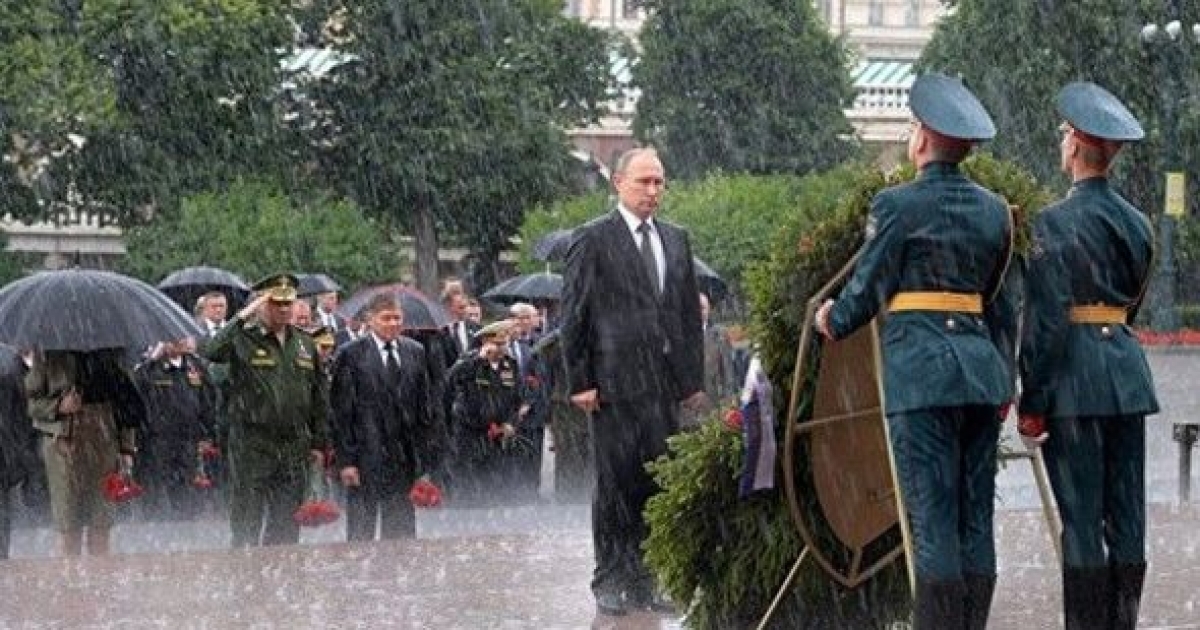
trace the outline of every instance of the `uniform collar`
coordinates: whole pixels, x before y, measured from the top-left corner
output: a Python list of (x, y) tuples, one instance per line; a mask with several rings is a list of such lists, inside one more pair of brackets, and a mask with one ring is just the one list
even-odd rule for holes
[(948, 162), (929, 162), (920, 171), (918, 178), (923, 180), (926, 179), (943, 178), (962, 175), (959, 164)]
[(1108, 188), (1109, 183), (1107, 177), (1103, 176), (1094, 176), (1077, 181), (1073, 183), (1071, 188), (1068, 193), (1068, 196), (1087, 190), (1095, 190)]

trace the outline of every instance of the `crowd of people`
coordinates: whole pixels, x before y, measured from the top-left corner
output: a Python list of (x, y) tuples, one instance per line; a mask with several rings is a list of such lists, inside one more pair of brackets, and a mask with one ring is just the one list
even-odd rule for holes
[[(125, 351), (24, 353), (0, 346), (0, 389), (4, 411), (0, 486), (25, 485), (26, 512), (50, 521), (58, 535), (58, 554), (107, 554), (112, 525), (122, 520), (168, 521), (228, 517), (233, 547), (298, 543), (300, 525), (294, 513), (311, 492), (312, 470), (322, 469), (344, 512), (349, 541), (416, 536), (413, 486), (421, 481), (433, 486), (447, 505), (465, 507), (585, 501), (595, 482), (588, 416), (571, 404), (561, 334), (546, 318), (554, 315), (554, 304), (511, 303), (495, 321), (484, 322), (482, 307), (457, 280), (445, 281), (440, 300), (452, 322), (436, 330), (408, 328), (398, 295), (381, 291), (351, 318), (340, 312), (337, 292), (301, 299), (296, 276), (281, 272), (254, 284), (252, 297), (231, 315), (231, 295), (215, 290), (199, 296), (193, 309), (202, 337), (163, 341), (135, 356)], [(733, 359), (727, 337), (713, 327), (707, 354), (725, 376), (714, 397), (731, 396)], [(145, 491), (136, 501), (120, 505), (104, 492), (102, 479), (123, 474)], [(1, 548), (7, 554), (10, 511), (7, 499), (0, 514)], [(543, 452), (554, 449), (553, 481), (543, 486)]]

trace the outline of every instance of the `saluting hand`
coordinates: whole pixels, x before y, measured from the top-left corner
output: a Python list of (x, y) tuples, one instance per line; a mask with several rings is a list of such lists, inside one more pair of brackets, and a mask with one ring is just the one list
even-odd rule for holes
[(247, 320), (258, 311), (261, 306), (267, 302), (269, 298), (269, 294), (265, 291), (260, 293), (237, 313), (236, 317), (244, 321)]

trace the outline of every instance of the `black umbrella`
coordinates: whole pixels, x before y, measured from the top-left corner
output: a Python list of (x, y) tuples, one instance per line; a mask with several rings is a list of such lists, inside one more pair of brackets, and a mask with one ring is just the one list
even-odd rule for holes
[(698, 258), (693, 257), (694, 271), (700, 291), (704, 293), (714, 302), (722, 299), (728, 294), (728, 285), (712, 268)]
[(534, 259), (549, 262), (560, 262), (565, 260), (573, 237), (573, 229), (560, 229), (551, 232), (538, 240), (534, 245), (531, 252)]
[(242, 278), (231, 272), (219, 268), (206, 266), (193, 266), (173, 272), (160, 281), (157, 288), (187, 310), (193, 309), (199, 297), (215, 290), (224, 294), (234, 309), (246, 301), (251, 291)]
[(563, 281), (562, 275), (546, 271), (518, 276), (505, 280), (482, 294), (483, 297), (496, 302), (507, 303), (523, 301), (536, 302), (558, 301), (561, 297)]
[(20, 348), (35, 348), (43, 350), (88, 351), (109, 348), (140, 349), (164, 340), (175, 340), (190, 336), (198, 337), (203, 334), (189, 314), (153, 287), (139, 280), (115, 273), (95, 270), (71, 269), (36, 273), (11, 283), (0, 290), (0, 340)]
[(299, 284), (297, 291), (298, 297), (309, 297), (325, 293), (335, 293), (341, 291), (341, 286), (324, 274), (316, 273), (318, 274), (296, 274)]
[(383, 293), (391, 293), (399, 302), (404, 314), (404, 328), (410, 330), (438, 330), (450, 324), (451, 318), (440, 303), (416, 289), (400, 283), (365, 288), (359, 291), (341, 303), (338, 310), (343, 317), (358, 318), (361, 311), (374, 296)]

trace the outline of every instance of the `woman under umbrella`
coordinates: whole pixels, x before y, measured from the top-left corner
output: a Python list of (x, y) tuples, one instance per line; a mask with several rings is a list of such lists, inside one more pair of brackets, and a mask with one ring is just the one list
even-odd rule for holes
[(143, 423), (145, 411), (141, 399), (122, 363), (122, 350), (98, 350), (88, 352), (44, 351), (36, 353), (26, 381), (30, 415), (35, 428), (41, 435), (41, 451), (47, 472), (53, 521), (58, 534), (58, 552), (65, 556), (79, 556), (82, 552), (85, 532), (89, 555), (108, 555), (113, 506), (106, 501), (102, 489), (102, 480), (120, 467), (130, 469), (135, 451), (135, 431)]

